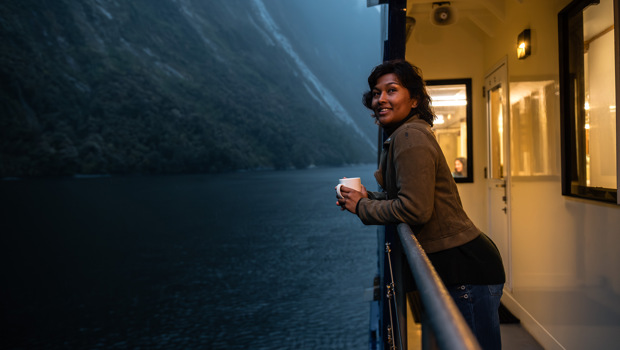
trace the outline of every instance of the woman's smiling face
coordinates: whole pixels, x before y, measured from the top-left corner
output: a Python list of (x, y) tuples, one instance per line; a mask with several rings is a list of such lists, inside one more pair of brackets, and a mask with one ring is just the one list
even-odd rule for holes
[(395, 126), (406, 118), (413, 108), (417, 107), (417, 100), (411, 97), (408, 89), (401, 84), (396, 74), (390, 73), (379, 77), (375, 86), (372, 91), (372, 108), (379, 123), (383, 126)]

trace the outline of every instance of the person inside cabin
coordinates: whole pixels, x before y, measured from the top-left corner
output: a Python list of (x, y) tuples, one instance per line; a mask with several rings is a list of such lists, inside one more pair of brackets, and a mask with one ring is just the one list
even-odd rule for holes
[(501, 349), (501, 340), (498, 310), (505, 280), (505, 273), (500, 254), (492, 240), (477, 228), (464, 211), (451, 170), (431, 129), (435, 116), (430, 107), (430, 99), (420, 69), (404, 60), (385, 62), (375, 67), (368, 78), (369, 90), (363, 97), (363, 104), (371, 110), (376, 121), (385, 131), (387, 138), (384, 143), (378, 168), (375, 173), (375, 177), (383, 192), (368, 192), (365, 187), (358, 191), (344, 186), (340, 189), (343, 197), (336, 202), (341, 208), (355, 214), (367, 225), (380, 225), (405, 223), (409, 225), (483, 349)]
[(459, 157), (455, 159), (454, 172), (452, 173), (453, 177), (466, 177), (467, 175), (466, 164), (466, 159), (462, 157)]

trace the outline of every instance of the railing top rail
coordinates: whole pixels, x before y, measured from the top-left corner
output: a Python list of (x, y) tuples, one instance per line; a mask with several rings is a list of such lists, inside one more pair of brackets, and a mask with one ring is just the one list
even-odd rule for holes
[(432, 265), (426, 254), (415, 237), (409, 225), (403, 223), (398, 225), (398, 233), (418, 289), (427, 315), (429, 324), (435, 335), (440, 349), (471, 350), (479, 350), (480, 346)]

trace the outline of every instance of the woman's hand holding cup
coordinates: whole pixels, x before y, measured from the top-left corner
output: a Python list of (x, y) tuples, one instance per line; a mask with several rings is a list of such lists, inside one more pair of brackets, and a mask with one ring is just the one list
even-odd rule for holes
[(343, 210), (347, 210), (355, 214), (356, 210), (357, 204), (361, 198), (368, 198), (368, 194), (366, 189), (361, 183), (360, 178), (343, 178), (339, 180), (339, 183), (336, 187), (338, 201), (337, 203), (341, 208)]

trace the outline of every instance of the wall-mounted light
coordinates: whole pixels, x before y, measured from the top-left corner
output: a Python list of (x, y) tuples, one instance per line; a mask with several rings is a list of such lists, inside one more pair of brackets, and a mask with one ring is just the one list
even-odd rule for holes
[(531, 40), (530, 29), (525, 29), (524, 31), (520, 33), (518, 37), (517, 48), (517, 53), (518, 59), (524, 59), (528, 57), (531, 53)]

